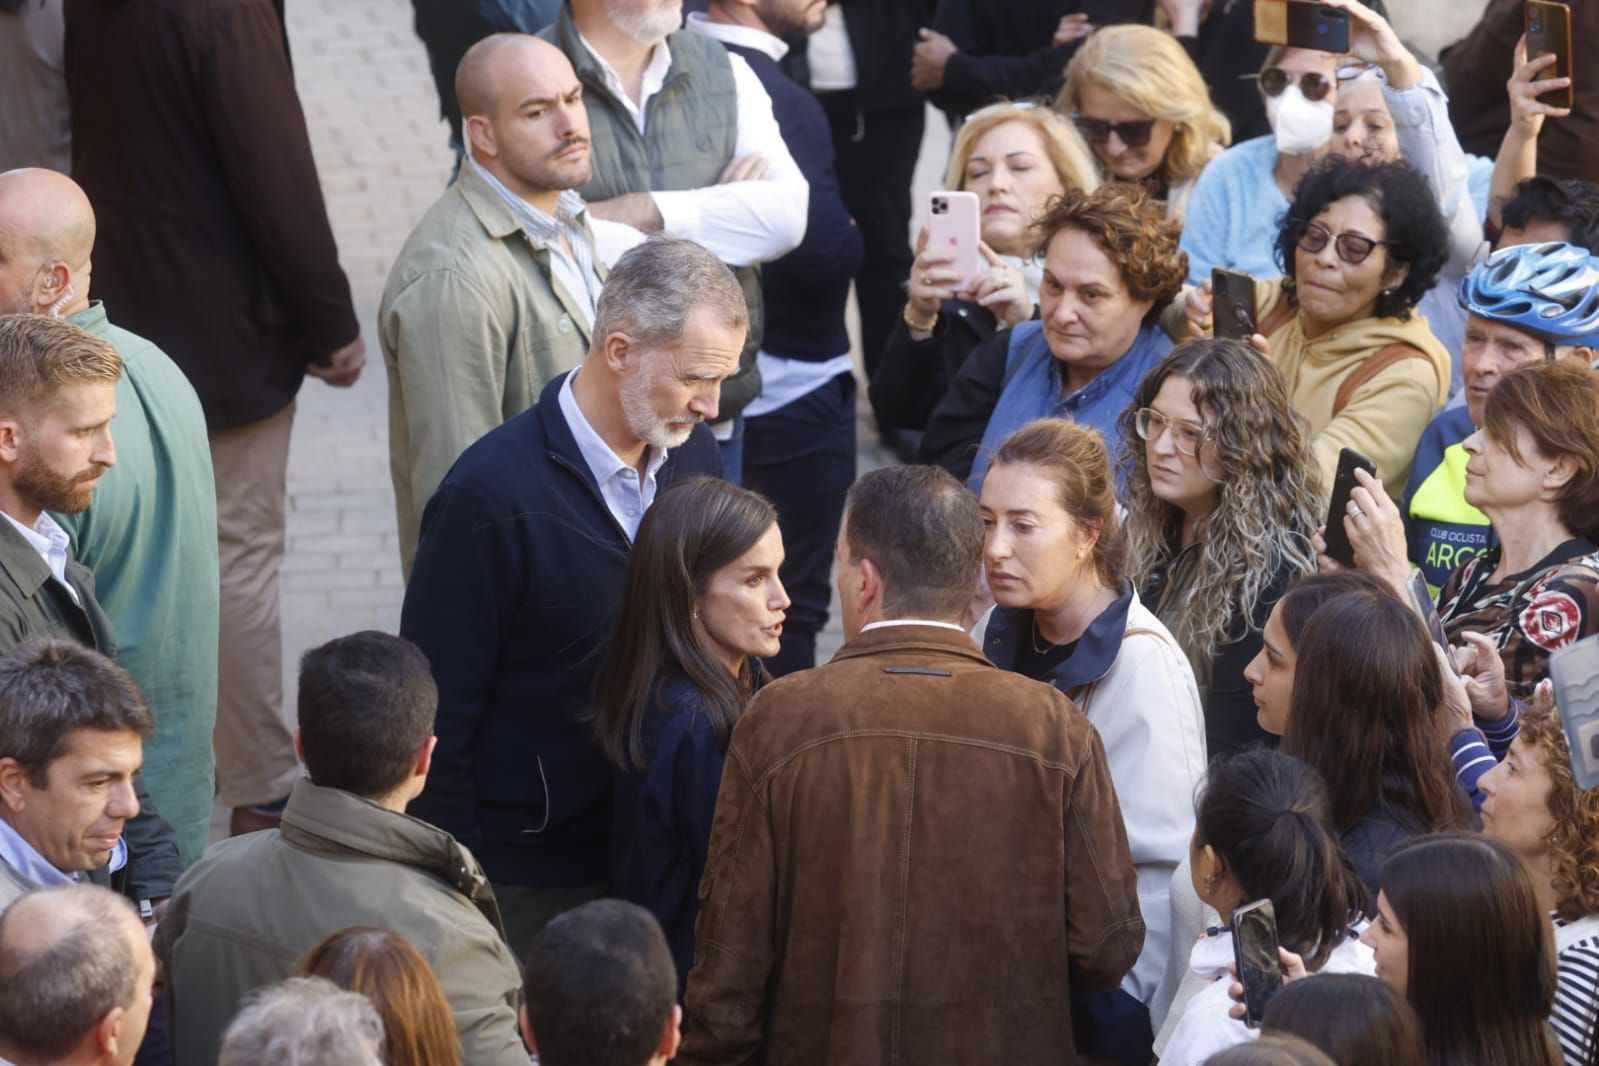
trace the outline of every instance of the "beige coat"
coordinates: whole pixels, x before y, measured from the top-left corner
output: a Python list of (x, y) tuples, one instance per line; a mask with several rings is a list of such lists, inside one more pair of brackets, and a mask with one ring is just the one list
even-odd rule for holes
[(224, 1031), (247, 993), (289, 977), (303, 953), (328, 933), (358, 925), (386, 927), (409, 940), (434, 968), (454, 1016), (465, 1066), (525, 1066), (529, 1060), (518, 1033), (515, 1003), (521, 977), (502, 935), (497, 905), (483, 872), (469, 851), (444, 831), (412, 817), (382, 808), (353, 794), (300, 781), (291, 794), (280, 828), (229, 839), (213, 845), (179, 882), (153, 943), (165, 970), (175, 1066), (210, 1066), (216, 1061)]
[(455, 460), (482, 435), (533, 405), (545, 383), (579, 364), (588, 350), (591, 326), (585, 306), (552, 277), (549, 246), (532, 242), (500, 196), (470, 166), (421, 219), (397, 257), (388, 277), (379, 312), (380, 339), (389, 385), (390, 466), (396, 501), (402, 568), (409, 576), (425, 505)]

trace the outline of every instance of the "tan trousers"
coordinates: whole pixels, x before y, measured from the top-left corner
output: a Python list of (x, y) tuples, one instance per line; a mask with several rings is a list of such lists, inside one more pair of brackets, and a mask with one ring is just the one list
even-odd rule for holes
[(291, 727), (283, 709), (282, 640), (279, 606), (279, 569), (285, 553), (286, 478), (294, 405), (262, 421), (209, 434), (217, 490), (220, 591), (219, 693), (214, 739), (219, 797), (225, 806), (239, 807), (270, 803), (287, 795), (300, 773)]

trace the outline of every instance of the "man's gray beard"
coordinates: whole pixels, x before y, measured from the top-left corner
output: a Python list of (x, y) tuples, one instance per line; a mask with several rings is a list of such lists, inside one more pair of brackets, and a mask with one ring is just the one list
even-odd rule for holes
[(618, 30), (642, 45), (655, 45), (665, 40), (668, 35), (681, 27), (681, 7), (677, 11), (663, 10), (650, 14), (641, 14), (627, 9), (628, 0), (605, 0), (606, 15)]
[(629, 427), (637, 437), (652, 448), (664, 451), (677, 447), (686, 442), (693, 429), (693, 424), (679, 425), (660, 419), (654, 410), (649, 397), (650, 381), (648, 357), (620, 386), (619, 400)]

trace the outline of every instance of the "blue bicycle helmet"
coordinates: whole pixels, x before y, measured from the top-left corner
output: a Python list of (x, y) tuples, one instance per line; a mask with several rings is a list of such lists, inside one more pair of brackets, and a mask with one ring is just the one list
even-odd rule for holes
[(1578, 247), (1563, 242), (1509, 247), (1494, 253), (1462, 279), (1457, 295), (1467, 313), (1517, 328), (1550, 344), (1599, 347), (1599, 259)]

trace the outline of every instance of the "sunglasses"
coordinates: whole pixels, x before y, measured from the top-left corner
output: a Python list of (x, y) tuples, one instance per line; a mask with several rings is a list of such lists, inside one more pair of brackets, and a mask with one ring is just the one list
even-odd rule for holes
[(1293, 223), (1295, 244), (1301, 249), (1312, 254), (1320, 253), (1332, 240), (1338, 258), (1349, 265), (1357, 265), (1365, 261), (1378, 245), (1390, 245), (1388, 240), (1376, 240), (1356, 233), (1343, 233), (1335, 235), (1325, 227), (1315, 222), (1297, 220)]
[[(1293, 73), (1276, 66), (1263, 69), (1257, 77), (1261, 90), (1269, 97), (1280, 96), (1294, 81)], [(1313, 71), (1299, 74), (1298, 82), (1301, 92), (1306, 99), (1313, 102), (1320, 101), (1326, 98), (1334, 83), (1323, 74)]]
[(1129, 148), (1141, 148), (1149, 145), (1156, 120), (1150, 119), (1133, 122), (1112, 123), (1105, 120), (1089, 118), (1074, 113), (1072, 119), (1076, 128), (1089, 143), (1097, 145), (1106, 144), (1113, 133)]
[(1134, 427), (1139, 437), (1146, 442), (1155, 442), (1169, 426), (1172, 432), (1174, 445), (1180, 453), (1191, 457), (1196, 455), (1210, 435), (1209, 429), (1191, 422), (1171, 419), (1151, 408), (1140, 408), (1134, 414)]

